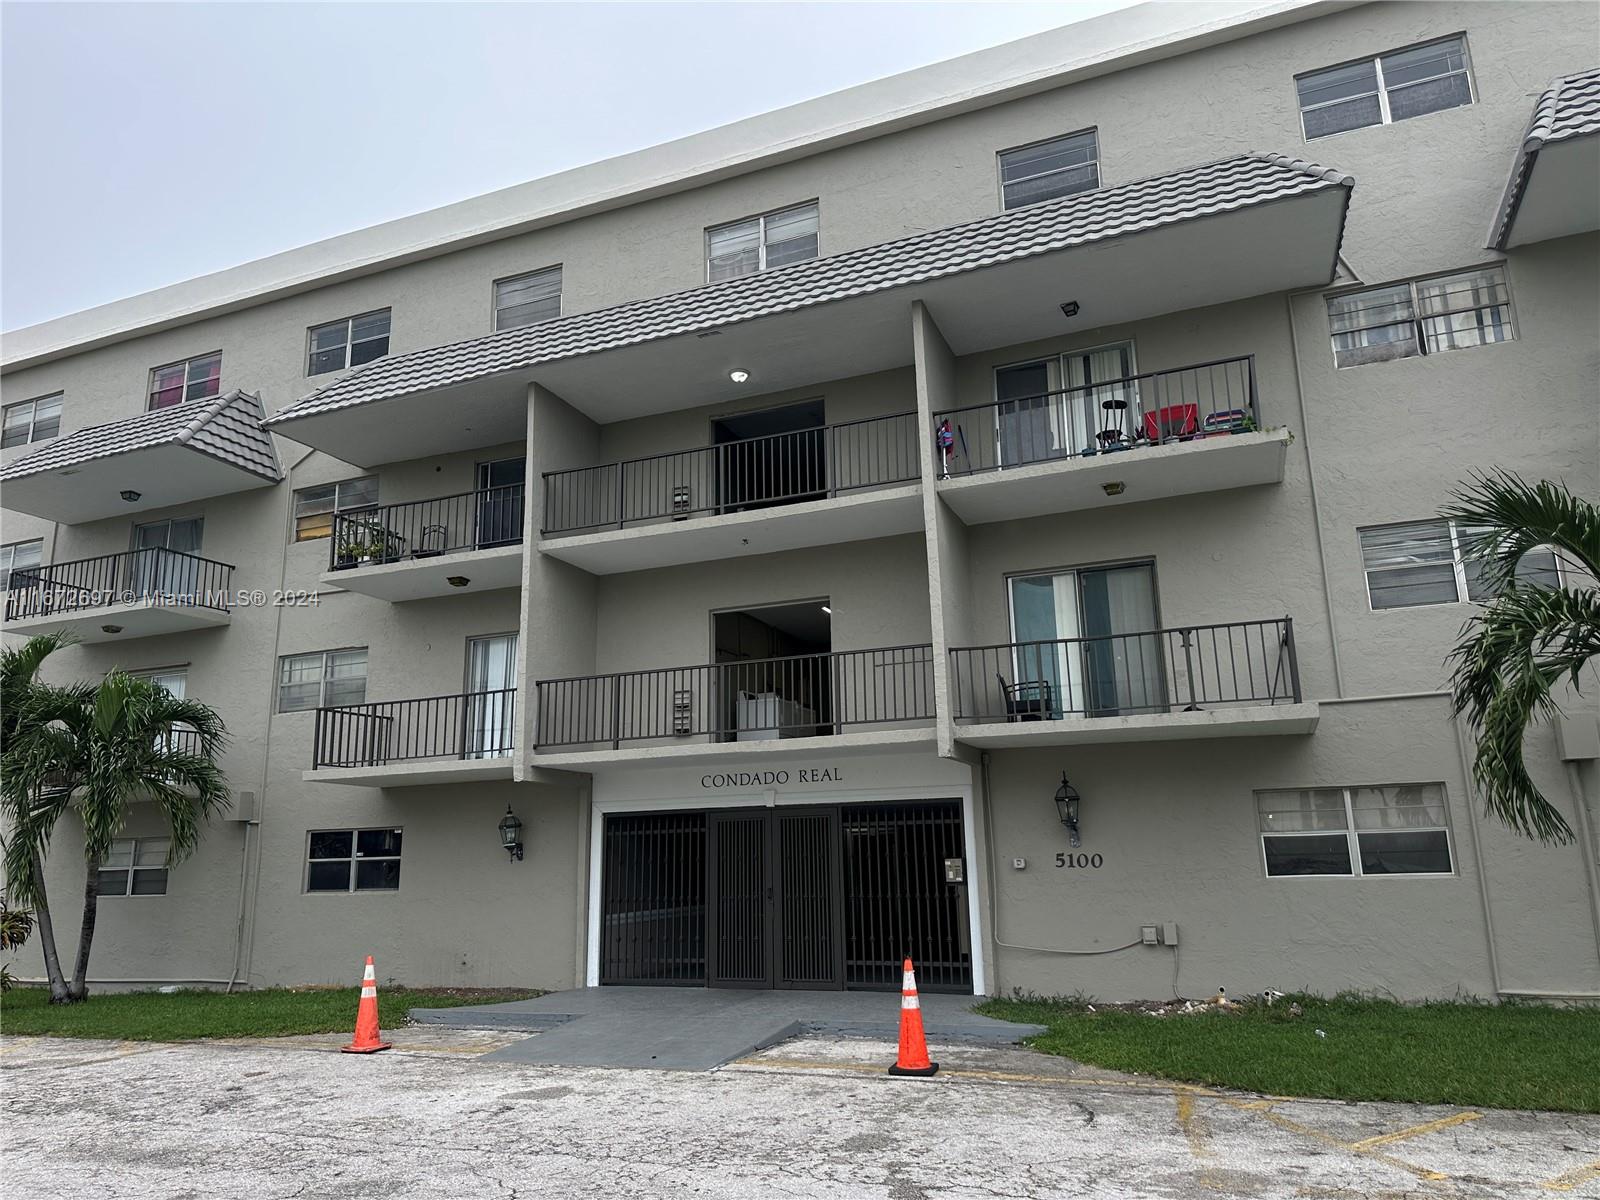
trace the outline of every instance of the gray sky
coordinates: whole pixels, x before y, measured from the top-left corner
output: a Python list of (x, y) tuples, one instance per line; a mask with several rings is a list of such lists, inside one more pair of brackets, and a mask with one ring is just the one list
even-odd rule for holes
[(0, 17), (0, 328), (12, 329), (364, 226), (670, 139), (834, 90), (1121, 8), (1129, 0), (1079, 0), (1073, 3), (813, 4), (171, 4), (3, 3)]

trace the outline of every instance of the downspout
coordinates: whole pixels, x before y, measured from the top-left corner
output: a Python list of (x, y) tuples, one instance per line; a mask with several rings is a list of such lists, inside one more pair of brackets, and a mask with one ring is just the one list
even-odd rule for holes
[(1307, 470), (1309, 499), (1312, 507), (1314, 537), (1321, 570), (1325, 612), (1328, 628), (1335, 698), (1343, 695), (1343, 679), (1339, 640), (1330, 583), (1330, 572), (1323, 532), (1323, 516), (1317, 488), (1317, 474), (1311, 449), (1304, 393), (1303, 374), (1298, 345), (1298, 336), (1293, 307), (1296, 292), (1285, 295), (1286, 317), (1289, 326), (1291, 358), (1294, 372), (1296, 401)]
[(1467, 828), (1470, 837), (1485, 931), (1491, 982), (1497, 999), (1503, 995), (1492, 917), (1490, 898), (1477, 826), (1478, 798), (1474, 787), (1470, 760), (1459, 720), (1452, 718), (1450, 723), (1454, 731), (1460, 763), (1468, 794)]
[[(275, 694), (275, 674), (269, 674), (260, 781), (257, 797), (255, 820), (246, 823), (241, 854), (241, 876), (234, 960), (227, 986), (229, 993), (238, 983), (243, 959), (242, 972), (247, 982), (251, 974), (254, 946), (254, 923), (258, 908), (261, 871), (262, 837), (256, 837), (256, 867), (253, 885), (248, 885), (249, 867), (250, 828), (262, 826), (270, 769), (273, 724), (276, 713)], [(278, 585), (281, 590), (286, 580), (289, 533), (292, 521), (294, 488), (285, 488), (283, 525), (280, 534), (280, 557)], [(284, 606), (276, 606), (269, 671), (275, 673), (280, 651)], [(308, 448), (284, 473), (284, 483), (290, 482), (293, 472), (317, 451)], [(246, 952), (247, 894), (249, 923), (248, 952)]]

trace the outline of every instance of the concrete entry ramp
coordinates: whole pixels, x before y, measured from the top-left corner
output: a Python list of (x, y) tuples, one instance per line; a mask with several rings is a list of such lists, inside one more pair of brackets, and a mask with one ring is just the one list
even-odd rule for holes
[[(894, 1038), (898, 1034), (899, 995), (886, 992), (824, 992), (621, 986), (569, 990), (522, 1001), (458, 1008), (409, 1010), (412, 1021), (461, 1028), (514, 1030), (540, 1034), (488, 1054), (485, 1058), (541, 1065), (624, 1067), (669, 1070), (708, 1070), (802, 1033)], [(972, 1012), (973, 995), (921, 994), (925, 1030), (931, 1039), (1009, 1044), (1043, 1031), (1043, 1027), (999, 1021)]]

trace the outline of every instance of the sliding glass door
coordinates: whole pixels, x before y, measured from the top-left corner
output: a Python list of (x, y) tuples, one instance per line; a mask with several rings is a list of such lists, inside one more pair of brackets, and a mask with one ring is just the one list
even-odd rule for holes
[(1093, 452), (1111, 440), (1098, 437), (1105, 430), (1133, 433), (1138, 408), (1135, 385), (1127, 380), (1134, 374), (1133, 343), (1121, 343), (1000, 368), (995, 372), (998, 465), (1013, 466)]
[(1103, 716), (1166, 710), (1165, 673), (1157, 624), (1152, 564), (1147, 563), (1012, 577), (1010, 581), (1014, 681), (1001, 681), (1015, 699), (1038, 702), (1038, 711), (1055, 719), (1067, 715)]
[(185, 555), (197, 555), (201, 547), (202, 518), (162, 521), (134, 526), (131, 589), (138, 596), (192, 597), (197, 590), (200, 564), (192, 558), (160, 553), (161, 550), (177, 551)]
[(466, 756), (470, 758), (502, 757), (512, 753), (514, 741), (517, 633), (468, 639), (467, 695), (468, 741)]

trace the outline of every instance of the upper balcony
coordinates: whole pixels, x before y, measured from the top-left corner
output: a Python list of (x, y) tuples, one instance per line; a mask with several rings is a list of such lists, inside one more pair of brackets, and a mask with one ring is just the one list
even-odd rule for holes
[(1317, 726), (1318, 706), (1303, 700), (1291, 618), (1172, 628), (1133, 633), (955, 648), (950, 651), (953, 713), (958, 741), (986, 748), (1107, 743), (1309, 733)]
[(977, 524), (1282, 481), (1289, 438), (1286, 430), (1261, 431), (1254, 356), (1243, 356), (1005, 399), (933, 413), (939, 494), (966, 523)]
[(103, 642), (223, 626), (231, 621), (231, 565), (164, 548), (148, 548), (12, 571), (6, 595), (4, 632), (25, 635), (64, 630), (83, 642)]
[(320, 583), (395, 602), (453, 594), (462, 589), (475, 592), (521, 586), (525, 498), (523, 484), (519, 483), (442, 497), (386, 505), (335, 515), (329, 542), (330, 564)]
[(302, 776), (309, 781), (385, 787), (511, 779), (516, 719), (516, 689), (498, 689), (436, 697), (325, 707), (316, 709), (312, 768)]
[(259, 397), (238, 390), (225, 395), (164, 407), (124, 420), (79, 430), (8, 464), (0, 472), (5, 508), (68, 524), (76, 524), (182, 504), (275, 484), (282, 478), (272, 438), (261, 426), (262, 409)]
[(579, 768), (611, 762), (713, 761), (730, 757), (796, 751), (790, 739), (814, 739), (817, 752), (835, 753), (932, 743), (935, 712), (932, 646), (922, 645), (815, 653), (538, 681), (538, 722), (535, 765)]
[(916, 413), (906, 412), (745, 439), (598, 466), (545, 473), (541, 551), (599, 574), (868, 539), (919, 531), (922, 526)]

